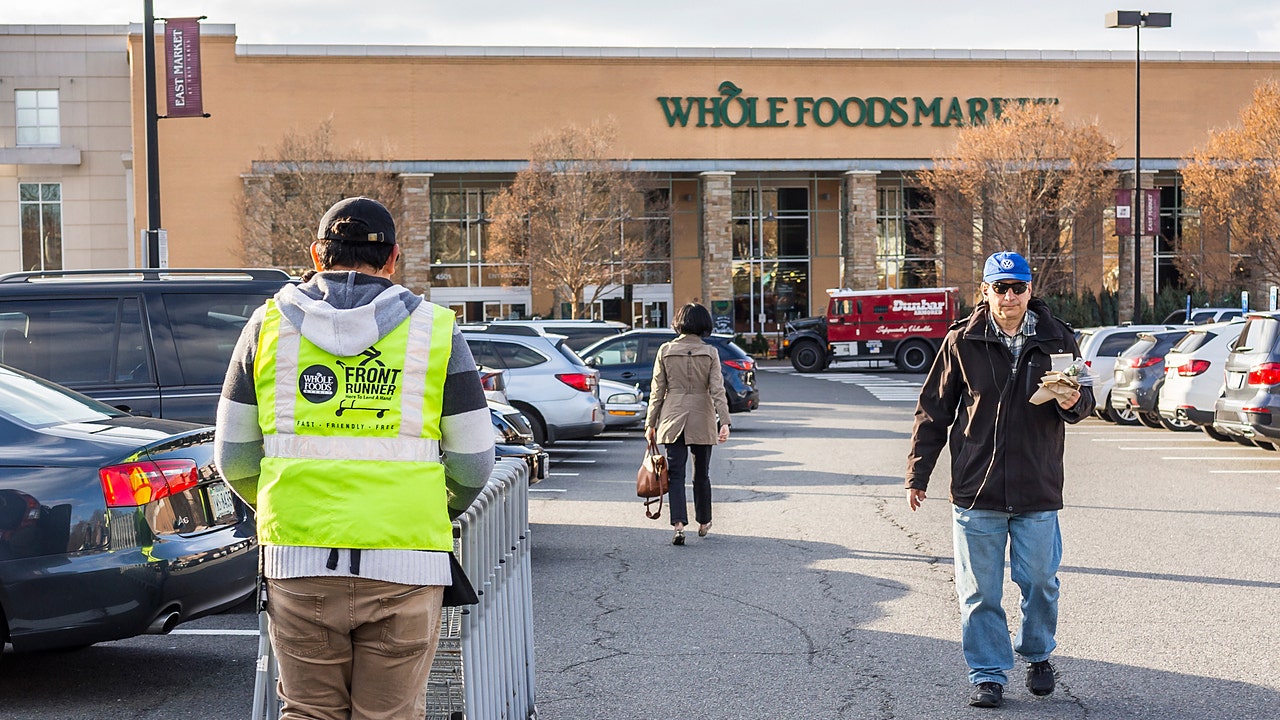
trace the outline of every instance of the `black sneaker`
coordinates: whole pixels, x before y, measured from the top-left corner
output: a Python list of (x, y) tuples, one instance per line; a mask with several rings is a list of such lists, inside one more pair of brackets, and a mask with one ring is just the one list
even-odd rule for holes
[(1033, 695), (1040, 696), (1046, 696), (1052, 694), (1055, 688), (1055, 670), (1048, 660), (1030, 663), (1026, 675), (1026, 686)]
[(1003, 686), (995, 682), (983, 682), (976, 685), (968, 700), (971, 706), (983, 708), (996, 708), (1002, 706)]

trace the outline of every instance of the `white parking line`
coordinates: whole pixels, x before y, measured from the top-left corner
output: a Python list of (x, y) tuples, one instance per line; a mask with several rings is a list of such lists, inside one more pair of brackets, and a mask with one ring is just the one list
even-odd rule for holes
[(556, 463), (566, 463), (589, 464), (595, 464), (598, 460), (591, 459), (563, 458), (555, 460)]
[[(565, 448), (563, 452), (578, 453), (606, 453), (610, 450), (604, 449), (576, 448)], [(547, 451), (547, 452), (553, 455), (557, 454), (561, 452), (558, 448), (553, 447)]]
[(532, 493), (536, 492), (549, 493), (564, 493), (568, 491), (566, 489), (552, 488), (529, 488), (528, 491)]
[(593, 439), (587, 440), (565, 440), (557, 441), (557, 444), (568, 445), (589, 445), (612, 444), (624, 444), (624, 440)]
[[(1211, 439), (1172, 438), (1143, 438), (1142, 442), (1169, 443), (1175, 443), (1188, 444), (1200, 442), (1210, 445), (1218, 444), (1218, 442)], [(1134, 442), (1134, 437), (1125, 437), (1123, 438), (1091, 438), (1095, 442)]]
[(1260, 457), (1256, 455), (1250, 455), (1248, 456), (1168, 456), (1160, 458), (1163, 460), (1212, 460), (1216, 461), (1229, 460), (1271, 461), (1280, 461), (1280, 458), (1274, 457)]
[(1273, 469), (1269, 470), (1210, 470), (1210, 473), (1215, 474), (1280, 474), (1280, 469)]
[(242, 636), (259, 636), (259, 630), (235, 629), (193, 629), (177, 628), (170, 631), (170, 634), (177, 635), (199, 635), (214, 636), (219, 635)]
[[(1250, 451), (1249, 448), (1241, 447), (1221, 447), (1208, 446), (1204, 447), (1189, 447), (1185, 450), (1198, 452), (1209, 451), (1238, 452), (1252, 452), (1253, 455), (1257, 456), (1257, 450)], [(1167, 451), (1171, 448), (1164, 446), (1121, 446), (1116, 449), (1124, 451)]]
[(550, 472), (549, 476), (574, 477), (579, 476), (579, 473), (554, 472)]

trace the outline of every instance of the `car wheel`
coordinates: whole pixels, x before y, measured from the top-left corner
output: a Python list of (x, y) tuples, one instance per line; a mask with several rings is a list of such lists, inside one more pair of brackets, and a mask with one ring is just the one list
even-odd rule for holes
[(533, 438), (534, 443), (544, 447), (550, 444), (547, 438), (546, 424), (542, 417), (530, 406), (523, 403), (513, 404), (525, 416), (529, 423)]
[(1210, 424), (1206, 424), (1201, 427), (1205, 434), (1217, 441), (1224, 442), (1231, 442), (1231, 437), (1218, 430)]
[(901, 371), (912, 373), (920, 373), (928, 371), (933, 359), (934, 352), (928, 344), (918, 341), (910, 341), (902, 345), (896, 353), (895, 362)]
[(1159, 415), (1154, 413), (1144, 412), (1137, 412), (1138, 419), (1141, 424), (1147, 427), (1155, 429), (1161, 429), (1165, 426), (1161, 424)]
[(1194, 423), (1184, 417), (1178, 417), (1176, 416), (1172, 419), (1167, 418), (1162, 414), (1157, 414), (1160, 424), (1166, 429), (1177, 432), (1193, 431), (1198, 428)]
[(821, 347), (815, 340), (803, 340), (798, 342), (791, 348), (790, 357), (793, 368), (799, 373), (813, 373), (822, 371), (825, 366), (826, 357)]
[(1137, 425), (1141, 422), (1138, 415), (1132, 408), (1116, 409), (1111, 404), (1111, 395), (1109, 394), (1107, 400), (1106, 406), (1113, 422), (1119, 425), (1130, 426)]

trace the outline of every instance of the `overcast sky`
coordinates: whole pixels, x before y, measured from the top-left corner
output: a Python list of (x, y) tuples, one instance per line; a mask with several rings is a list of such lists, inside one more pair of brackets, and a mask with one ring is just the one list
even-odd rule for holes
[[(208, 16), (206, 22), (235, 24), (241, 44), (339, 44), (555, 46), (910, 48), (968, 49), (1133, 50), (1135, 30), (1105, 29), (1104, 16), (1110, 10), (1147, 10), (1173, 13), (1173, 28), (1142, 31), (1143, 50), (1280, 51), (1280, 0), (1164, 0), (1146, 7), (1091, 0), (1052, 1), (1048, 0), (837, 0), (661, 0), (364, 0), (153, 0), (156, 17)], [(0, 24), (123, 24), (142, 21), (144, 0), (12, 0), (0, 15)]]

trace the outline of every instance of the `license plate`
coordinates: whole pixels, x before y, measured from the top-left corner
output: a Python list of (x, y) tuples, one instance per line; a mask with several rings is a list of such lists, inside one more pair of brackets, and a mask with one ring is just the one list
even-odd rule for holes
[(215, 519), (220, 519), (235, 513), (235, 506), (231, 491), (223, 482), (217, 482), (207, 487), (207, 492)]

